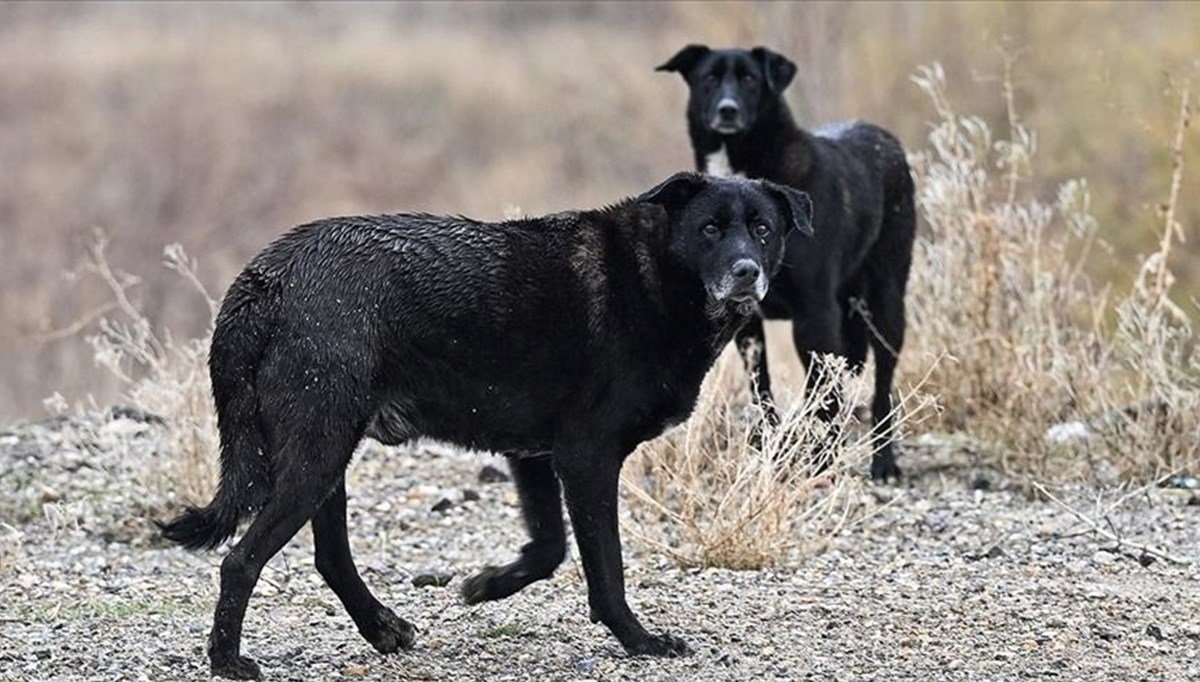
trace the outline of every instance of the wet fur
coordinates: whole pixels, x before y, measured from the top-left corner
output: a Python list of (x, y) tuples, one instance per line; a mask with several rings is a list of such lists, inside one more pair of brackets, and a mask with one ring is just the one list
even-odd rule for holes
[[(689, 416), (703, 378), (721, 349), (751, 315), (754, 306), (714, 303), (707, 288), (721, 272), (703, 272), (699, 264), (751, 257), (772, 275), (779, 267), (787, 223), (809, 228), (806, 200), (799, 192), (756, 182), (716, 181), (684, 172), (639, 197), (604, 209), (489, 224), (460, 218), (413, 215), (336, 218), (297, 227), (256, 256), (229, 288), (217, 320), (209, 359), (222, 444), (220, 489), (210, 506), (186, 511), (163, 529), (166, 537), (191, 548), (213, 547), (232, 535), (241, 518), (256, 518), (221, 564), (221, 590), (208, 649), (213, 673), (243, 680), (261, 676), (258, 666), (239, 652), (246, 603), (263, 566), (306, 522), (312, 521), (318, 569), (369, 642), (384, 654), (413, 646), (414, 628), (375, 599), (358, 575), (347, 545), (344, 470), (362, 436), (396, 444), (425, 436), (469, 447), (509, 453), (530, 540), (513, 563), (486, 569), (463, 584), (463, 596), (470, 603), (503, 598), (552, 573), (566, 553), (561, 496), (565, 497), (585, 569), (592, 619), (606, 624), (631, 654), (678, 655), (688, 650), (677, 637), (647, 633), (626, 604), (616, 515), (618, 474), (623, 460), (640, 443)], [(778, 225), (779, 233), (755, 243), (731, 238), (705, 243), (692, 223), (709, 215), (728, 215), (731, 229), (746, 229), (750, 217)]]
[[(893, 442), (891, 395), (894, 371), (905, 335), (905, 294), (916, 227), (913, 183), (901, 143), (885, 129), (861, 121), (842, 124), (814, 133), (797, 126), (782, 94), (796, 73), (796, 65), (766, 48), (719, 50), (690, 44), (658, 69), (680, 73), (689, 85), (688, 128), (698, 170), (706, 171), (711, 156), (725, 154), (730, 172), (752, 178), (763, 178), (806, 191), (813, 201), (815, 238), (809, 243), (789, 242), (783, 266), (761, 308), (764, 318), (793, 320), (793, 342), (805, 365), (811, 390), (823, 377), (816, 352), (845, 356), (854, 370), (861, 369), (870, 346), (876, 363), (875, 394), (872, 407), (878, 448), (871, 465), (873, 479), (899, 477)], [(737, 336), (768, 417), (775, 419), (761, 319), (747, 324)], [(721, 89), (744, 103), (747, 128), (738, 134), (719, 134), (710, 128), (711, 98), (705, 95)], [(841, 408), (837, 399), (820, 412), (828, 420)]]

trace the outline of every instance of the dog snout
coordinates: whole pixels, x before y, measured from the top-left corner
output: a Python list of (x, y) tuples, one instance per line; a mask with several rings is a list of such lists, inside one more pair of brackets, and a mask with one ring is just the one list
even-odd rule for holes
[(725, 98), (718, 103), (717, 112), (720, 121), (724, 123), (732, 123), (736, 121), (740, 112), (740, 108), (736, 102), (730, 98)]
[(731, 269), (731, 273), (738, 286), (742, 288), (751, 287), (757, 282), (761, 269), (757, 263), (750, 259), (740, 259), (734, 263)]

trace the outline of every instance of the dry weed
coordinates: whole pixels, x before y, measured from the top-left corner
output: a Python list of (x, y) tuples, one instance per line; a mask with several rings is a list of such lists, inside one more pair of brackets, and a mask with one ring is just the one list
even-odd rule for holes
[[(1183, 168), (1182, 151), (1188, 112), (1186, 90), (1174, 150), (1174, 176), (1160, 250), (1146, 259), (1138, 283), (1123, 296), (1093, 284), (1083, 266), (1103, 252), (1086, 180), (1061, 184), (1054, 201), (1043, 201), (1024, 190), (1037, 153), (1037, 136), (1020, 123), (1012, 103), (1011, 73), (1004, 79), (1010, 131), (1007, 139), (997, 141), (983, 119), (958, 113), (948, 99), (944, 72), (936, 65), (922, 70), (913, 80), (931, 97), (937, 116), (926, 151), (915, 157), (919, 209), (927, 229), (917, 243), (910, 295), (912, 341), (906, 354), (919, 373), (930, 372), (929, 388), (945, 406), (941, 428), (968, 433), (989, 443), (990, 454), (1011, 471), (1038, 477), (1074, 477), (1105, 468), (1125, 476), (1144, 477), (1200, 465), (1200, 366), (1192, 350), (1193, 323), (1189, 315), (1170, 301), (1169, 249), (1183, 234), (1173, 215)], [(1074, 429), (1057, 429), (1048, 440), (1046, 432), (1067, 421)], [(944, 355), (949, 359), (931, 367), (923, 361)]]
[[(876, 446), (870, 430), (857, 422), (852, 406), (870, 401), (871, 382), (848, 371), (842, 358), (830, 357), (830, 380), (820, 392), (799, 399), (780, 391), (780, 425), (765, 429), (756, 447), (751, 437), (752, 425), (761, 421), (761, 411), (750, 404), (745, 371), (735, 350), (729, 348), (706, 379), (694, 414), (685, 424), (642, 446), (626, 465), (623, 474), (634, 535), (685, 565), (753, 569), (788, 563), (825, 545), (831, 536), (855, 524), (872, 506), (862, 474)], [(929, 404), (910, 392), (897, 401), (896, 426), (899, 435)], [(828, 424), (814, 416), (834, 390), (840, 390), (847, 406)], [(819, 470), (812, 455), (824, 446), (832, 459), (827, 469)]]
[[(86, 338), (93, 350), (95, 361), (120, 380), (125, 400), (144, 413), (161, 419), (166, 430), (167, 457), (147, 469), (145, 487), (162, 493), (165, 500), (173, 496), (181, 503), (204, 504), (215, 491), (218, 442), (207, 364), (207, 356), (211, 332), (201, 338), (179, 341), (168, 331), (157, 332), (138, 306), (127, 296), (127, 290), (138, 282), (136, 278), (111, 268), (106, 257), (107, 237), (96, 231), (84, 264), (85, 271), (97, 277), (111, 292), (121, 317), (103, 317), (98, 321), (99, 332)], [(196, 275), (196, 265), (176, 243), (164, 250), (164, 264), (189, 282), (207, 302), (210, 318), (215, 317), (217, 303), (207, 292)]]
[(24, 534), (15, 527), (7, 523), (0, 522), (0, 574), (14, 572), (22, 565), (24, 557)]

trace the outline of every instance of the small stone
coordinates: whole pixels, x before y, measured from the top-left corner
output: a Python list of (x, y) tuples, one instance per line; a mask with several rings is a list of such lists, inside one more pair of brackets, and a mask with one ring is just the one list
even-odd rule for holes
[(1187, 506), (1200, 506), (1200, 495), (1193, 495), (1186, 503)]
[(462, 493), (462, 498), (464, 502), (471, 502), (480, 500), (481, 498), (480, 494), (476, 490), (470, 489), (464, 489)]
[(1156, 557), (1146, 553), (1143, 553), (1139, 555), (1138, 554), (1137, 559), (1138, 563), (1143, 567), (1148, 567), (1157, 561)]
[(453, 501), (448, 498), (442, 497), (430, 510), (435, 513), (443, 513), (445, 512), (454, 506)]
[(510, 476), (502, 470), (491, 465), (485, 465), (480, 472), (478, 478), (480, 483), (500, 483), (507, 482), (511, 480)]
[(444, 587), (449, 584), (454, 575), (450, 573), (428, 572), (414, 575), (411, 580), (412, 584), (417, 588), (432, 587)]
[(368, 673), (368, 669), (366, 666), (357, 664), (351, 664), (342, 669), (341, 674), (348, 677), (364, 677)]
[(1101, 640), (1112, 642), (1120, 639), (1120, 633), (1110, 628), (1101, 627), (1096, 629), (1096, 634)]
[(977, 475), (972, 479), (970, 486), (972, 490), (987, 491), (991, 490), (992, 485), (989, 479), (982, 475)]
[(992, 546), (982, 553), (976, 553), (968, 554), (965, 558), (969, 561), (977, 561), (985, 559), (991, 559), (998, 558), (1004, 555), (1003, 549), (998, 544)]
[(578, 660), (575, 664), (576, 671), (585, 675), (592, 675), (596, 669), (596, 660), (592, 658), (584, 658)]
[(1145, 630), (1146, 635), (1147, 635), (1158, 641), (1163, 641), (1165, 638), (1160, 627), (1155, 624), (1148, 624)]

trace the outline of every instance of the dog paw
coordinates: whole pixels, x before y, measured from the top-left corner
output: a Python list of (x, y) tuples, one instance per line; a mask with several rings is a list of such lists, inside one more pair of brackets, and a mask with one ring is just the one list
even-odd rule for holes
[(384, 607), (378, 611), (370, 629), (359, 629), (364, 638), (379, 652), (385, 654), (393, 653), (401, 649), (407, 650), (413, 648), (415, 641), (415, 628), (412, 624), (401, 618), (388, 608)]
[(494, 566), (486, 566), (477, 573), (464, 580), (460, 589), (461, 597), (466, 604), (473, 605), (495, 599), (492, 588), (492, 581), (502, 573), (502, 569)]
[(897, 464), (893, 452), (878, 453), (872, 460), (871, 471), (871, 479), (878, 482), (886, 482), (890, 480), (899, 480), (901, 477), (901, 470)]
[(241, 656), (236, 656), (231, 658), (213, 659), (210, 663), (210, 670), (212, 675), (228, 679), (239, 680), (262, 680), (262, 674), (259, 666), (251, 659)]
[(627, 653), (634, 656), (670, 657), (679, 657), (689, 655), (692, 651), (683, 639), (664, 633), (657, 635), (650, 635), (630, 646), (626, 646)]

